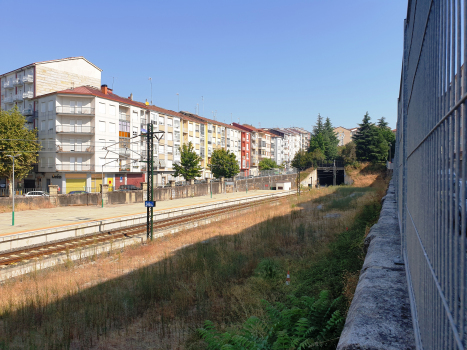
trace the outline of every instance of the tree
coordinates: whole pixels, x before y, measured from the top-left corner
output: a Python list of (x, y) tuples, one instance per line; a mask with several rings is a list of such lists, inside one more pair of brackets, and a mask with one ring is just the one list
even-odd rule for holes
[(356, 147), (356, 152), (357, 160), (361, 161), (378, 162), (384, 161), (387, 157), (387, 154), (389, 149), (388, 144), (381, 133), (378, 127), (371, 123), (370, 122), (371, 119), (367, 111), (364, 117), (361, 124), (359, 124), (359, 129), (353, 137)]
[(325, 153), (326, 149), (326, 143), (324, 135), (325, 134), (321, 132), (319, 133), (311, 136), (310, 143), (308, 150), (311, 153), (318, 149), (323, 155)]
[(387, 121), (386, 123), (384, 116), (378, 120), (378, 127), (383, 137), (389, 145), (390, 143), (391, 150), (391, 154), (394, 155), (395, 153), (395, 147), (396, 139), (395, 135), (388, 125)]
[(275, 169), (279, 168), (279, 167), (274, 160), (265, 158), (261, 160), (258, 165), (260, 170), (266, 170)]
[(339, 141), (335, 132), (334, 132), (332, 124), (329, 117), (327, 117), (323, 125), (322, 117), (318, 115), (317, 123), (313, 128), (313, 132), (310, 139), (310, 144), (308, 150), (309, 153), (313, 153), (317, 150), (320, 150), (320, 153), (314, 153), (317, 154), (323, 154), (325, 159), (331, 160), (336, 158), (338, 154), (337, 150), (337, 146)]
[[(313, 165), (312, 153), (306, 152), (302, 150), (300, 150), (300, 151), (296, 153), (291, 163), (292, 167), (293, 167), (299, 170), (303, 170), (312, 167)], [(315, 150), (315, 152), (322, 152), (319, 150)]]
[(211, 160), (211, 164), (207, 165), (210, 167), (211, 171), (216, 178), (224, 177), (225, 178), (231, 178), (235, 176), (239, 173), (240, 169), (235, 154), (230, 152), (223, 149), (217, 149), (212, 152)]
[(345, 165), (348, 165), (353, 164), (357, 161), (356, 152), (356, 147), (355, 142), (351, 141), (345, 145), (339, 147), (339, 155), (342, 159)]
[(338, 149), (337, 147), (339, 143), (339, 139), (338, 139), (331, 122), (328, 116), (324, 124), (324, 138), (326, 146), (325, 152), (324, 152), (326, 159), (331, 160), (335, 159), (337, 157), (338, 153)]
[(318, 114), (317, 121), (316, 125), (313, 128), (312, 136), (315, 136), (323, 132), (324, 130), (323, 119), (320, 114)]
[(200, 162), (202, 158), (198, 156), (194, 150), (191, 141), (187, 144), (184, 144), (180, 147), (179, 147), (181, 158), (180, 164), (174, 163), (173, 168), (174, 166), (175, 171), (174, 176), (183, 176), (187, 182), (188, 181), (200, 176), (202, 168), (201, 167)]
[(0, 176), (6, 177), (9, 181), (10, 185), (10, 194), (13, 192), (11, 179), (13, 175), (13, 161), (8, 155), (14, 156), (19, 155), (15, 160), (15, 179), (20, 180), (27, 176), (33, 166), (37, 161), (37, 152), (41, 149), (38, 142), (36, 130), (28, 130), (25, 126), (26, 120), (16, 107), (8, 111), (0, 111)]

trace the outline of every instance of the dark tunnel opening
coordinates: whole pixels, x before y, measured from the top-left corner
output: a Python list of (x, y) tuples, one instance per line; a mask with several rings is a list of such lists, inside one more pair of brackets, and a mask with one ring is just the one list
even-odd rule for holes
[[(318, 181), (320, 186), (332, 186), (333, 184), (333, 173), (332, 169), (330, 170), (319, 170), (319, 168), (317, 172), (318, 174)], [(344, 170), (336, 170), (336, 185), (339, 185), (344, 184)]]

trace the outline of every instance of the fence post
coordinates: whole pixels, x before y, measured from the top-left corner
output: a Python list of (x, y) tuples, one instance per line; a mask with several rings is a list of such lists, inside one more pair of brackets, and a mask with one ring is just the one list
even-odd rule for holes
[(174, 180), (170, 180), (171, 194), (171, 199), (173, 200), (175, 197), (175, 182)]
[(49, 198), (50, 202), (54, 205), (57, 205), (58, 203), (58, 185), (49, 185), (49, 193), (50, 197)]
[(102, 207), (104, 207), (104, 204), (108, 204), (108, 184), (101, 184), (101, 193), (102, 199), (101, 197), (102, 203)]

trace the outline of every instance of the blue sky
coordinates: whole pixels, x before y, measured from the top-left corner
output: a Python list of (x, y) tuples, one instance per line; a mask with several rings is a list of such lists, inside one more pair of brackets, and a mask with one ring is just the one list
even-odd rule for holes
[(180, 97), (180, 109), (195, 112), (197, 104), (202, 115), (204, 95), (204, 116), (209, 117), (217, 110), (217, 120), (228, 122), (234, 121), (264, 127), (296, 125), (311, 130), (318, 114), (330, 118), (335, 126), (354, 127), (360, 121), (367, 110), (374, 121), (384, 115), (395, 128), (403, 43), (403, 26), (407, 5), (407, 0), (265, 1), (87, 1), (24, 1), (19, 12), (16, 2), (0, 0), (1, 12), (12, 14), (0, 20), (4, 51), (0, 57), (0, 72), (5, 72), (33, 62), (82, 55), (102, 69), (102, 82), (114, 87), (114, 93), (127, 97), (131, 92), (140, 102), (151, 98), (149, 76), (153, 79), (153, 102), (160, 107), (177, 110), (177, 92)]

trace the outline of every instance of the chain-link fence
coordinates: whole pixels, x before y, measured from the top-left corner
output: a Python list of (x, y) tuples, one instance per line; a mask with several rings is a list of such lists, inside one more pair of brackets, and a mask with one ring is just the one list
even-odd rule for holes
[(409, 0), (406, 20), (404, 24), (404, 50), (398, 110), (396, 159), (394, 168), (398, 213), (402, 237), (402, 250), (407, 274), (417, 349), (467, 349), (466, 330), (467, 326), (466, 303), (467, 299), (466, 232), (466, 165), (462, 158), (465, 154), (467, 127), (466, 119), (467, 111), (466, 96), (467, 76), (463, 66), (467, 59), (467, 1), (454, 0), (422, 1)]

